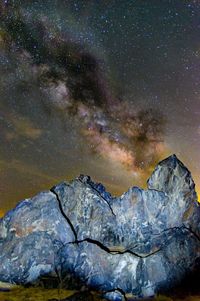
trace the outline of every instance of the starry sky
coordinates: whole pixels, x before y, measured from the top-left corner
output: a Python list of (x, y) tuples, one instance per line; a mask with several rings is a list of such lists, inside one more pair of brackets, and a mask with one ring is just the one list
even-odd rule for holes
[(0, 214), (11, 208), (21, 199), (30, 197), (40, 191), (48, 189), (63, 180), (71, 180), (80, 174), (89, 174), (96, 182), (102, 182), (113, 195), (119, 195), (132, 186), (137, 185), (144, 186), (156, 163), (174, 152), (191, 171), (198, 191), (200, 187), (199, 171), (200, 167), (200, 1), (158, 0), (108, 0), (88, 0), (82, 1), (60, 0), (4, 1), (0, 0), (0, 197)]

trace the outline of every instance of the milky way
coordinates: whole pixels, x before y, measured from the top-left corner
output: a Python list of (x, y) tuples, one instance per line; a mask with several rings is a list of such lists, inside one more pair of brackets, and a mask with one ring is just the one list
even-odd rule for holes
[(176, 153), (191, 170), (198, 185), (199, 154), (199, 127), (200, 107), (199, 103), (200, 29), (200, 6), (197, 1), (140, 1), (44, 1), (29, 1), (20, 5), (13, 1), (1, 1), (0, 52), (1, 75), (0, 84), (0, 109), (1, 145), (0, 156), (1, 195), (0, 202), (2, 210), (10, 208), (20, 198), (27, 197), (64, 179), (68, 180), (82, 173), (90, 174), (95, 180), (103, 182), (112, 193), (117, 194), (136, 184), (143, 185), (155, 164), (169, 154)]

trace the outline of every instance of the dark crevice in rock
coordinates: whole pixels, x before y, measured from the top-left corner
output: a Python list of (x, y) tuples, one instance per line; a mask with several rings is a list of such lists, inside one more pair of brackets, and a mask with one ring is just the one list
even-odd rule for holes
[(128, 250), (122, 251), (113, 251), (111, 250), (106, 246), (97, 240), (95, 240), (90, 238), (86, 238), (82, 240), (78, 240), (71, 242), (67, 243), (64, 245), (71, 244), (79, 244), (85, 242), (86, 242), (97, 245), (100, 248), (110, 254), (115, 255), (121, 255), (127, 253), (128, 253), (137, 257), (142, 258), (146, 258), (150, 256), (155, 254), (161, 250), (161, 248), (160, 248), (153, 252), (143, 256), (136, 253), (132, 251), (127, 249)]
[(77, 234), (75, 229), (73, 225), (70, 220), (65, 213), (62, 207), (62, 205), (58, 195), (54, 190), (53, 188), (49, 190), (55, 195), (59, 205), (59, 208), (62, 214), (67, 221), (75, 237), (75, 240), (77, 240)]
[(86, 238), (82, 240), (77, 240), (73, 242), (67, 243), (68, 244), (79, 244), (85, 242), (91, 243), (96, 245), (100, 248), (109, 253), (111, 253), (109, 248), (107, 247), (97, 240), (95, 240), (90, 238)]
[[(116, 215), (113, 210), (111, 206), (108, 201), (107, 199), (106, 201), (106, 197), (105, 199), (98, 190), (94, 187), (90, 185), (91, 184), (87, 182), (87, 183), (92, 189), (93, 190), (97, 193), (100, 198), (104, 200), (102, 201), (105, 201), (107, 205), (108, 205), (110, 209), (112, 214), (116, 217)], [(85, 184), (85, 183), (79, 176), (78, 180), (83, 184)]]
[[(161, 247), (153, 252), (150, 253), (146, 255), (141, 255), (129, 249), (127, 249), (123, 251), (114, 251), (100, 242), (100, 241), (89, 238), (87, 238), (80, 240), (76, 239), (75, 241), (66, 243), (61, 247), (63, 247), (68, 244), (79, 244), (85, 242), (91, 243), (96, 245), (103, 250), (110, 254), (115, 255), (122, 255), (126, 253), (133, 255), (142, 259), (142, 258), (146, 258), (151, 256), (157, 253), (162, 250), (162, 247)], [(152, 235), (159, 235), (165, 232), (167, 232), (175, 230), (184, 230), (184, 229), (190, 232), (200, 241), (200, 237), (193, 231), (191, 229), (184, 226), (180, 226), (182, 227), (176, 227), (168, 228), (159, 233), (155, 233)], [(69, 223), (73, 226), (71, 223), (71, 222)], [(166, 244), (166, 241), (165, 242)]]
[(158, 249), (153, 252), (146, 255), (140, 255), (136, 253), (131, 251), (132, 250), (127, 250), (123, 252), (119, 252), (115, 254), (122, 254), (129, 253), (137, 257), (142, 258), (146, 258), (155, 254), (159, 252), (159, 250), (160, 252), (162, 248), (160, 248)]

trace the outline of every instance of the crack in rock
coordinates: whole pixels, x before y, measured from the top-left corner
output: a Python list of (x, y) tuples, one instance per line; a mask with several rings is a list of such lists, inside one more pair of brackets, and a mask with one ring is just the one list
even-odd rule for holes
[(115, 255), (120, 255), (128, 253), (137, 257), (142, 258), (146, 258), (150, 256), (155, 254), (161, 250), (161, 248), (153, 252), (143, 256), (133, 252), (134, 251), (129, 250), (121, 251), (113, 251), (109, 248), (104, 245), (100, 242), (92, 239), (90, 238), (86, 238), (82, 240), (78, 240), (71, 242), (70, 242), (65, 245), (70, 244), (79, 244), (84, 242), (88, 242), (89, 243), (94, 244), (100, 248), (101, 249), (110, 254)]
[(75, 240), (77, 240), (77, 234), (73, 225), (70, 220), (67, 216), (63, 210), (61, 203), (61, 202), (58, 195), (54, 190), (53, 188), (49, 190), (55, 195), (59, 205), (59, 208), (63, 216), (66, 220), (70, 226), (73, 233), (75, 237)]

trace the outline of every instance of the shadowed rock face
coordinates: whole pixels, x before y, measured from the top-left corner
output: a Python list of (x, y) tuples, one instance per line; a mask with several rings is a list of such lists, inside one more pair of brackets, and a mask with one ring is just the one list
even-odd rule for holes
[(110, 300), (122, 300), (128, 296), (146, 297), (151, 296), (160, 291), (169, 289), (180, 282), (188, 272), (192, 271), (200, 255), (200, 209), (197, 199), (194, 182), (188, 169), (173, 155), (158, 164), (148, 181), (148, 189), (146, 190), (136, 187), (131, 188), (119, 198), (114, 198), (106, 191), (103, 185), (92, 182), (89, 176), (81, 176), (70, 183), (64, 182), (54, 187), (49, 191), (40, 193), (31, 199), (27, 199), (19, 203), (16, 208), (8, 212), (0, 222), (0, 280), (20, 284), (34, 283), (41, 277), (45, 275), (57, 277), (64, 287), (71, 288), (75, 285), (79, 286), (84, 285), (103, 292), (104, 296)]

